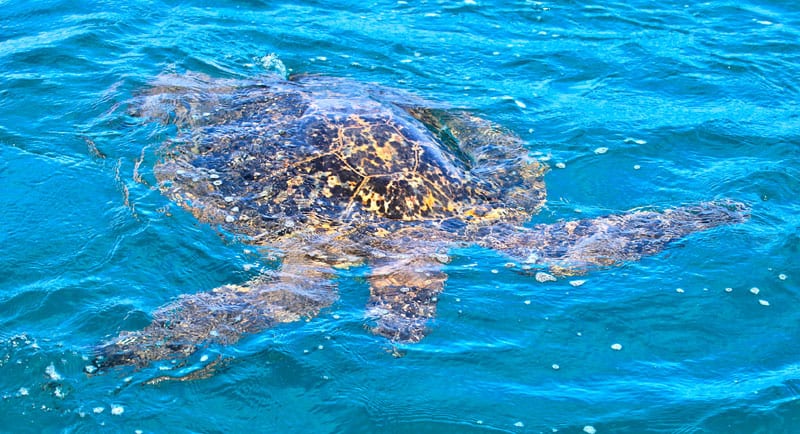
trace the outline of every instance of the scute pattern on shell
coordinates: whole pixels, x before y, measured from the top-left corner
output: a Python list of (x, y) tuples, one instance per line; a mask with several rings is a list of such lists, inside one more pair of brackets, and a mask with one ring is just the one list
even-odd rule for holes
[[(319, 77), (307, 77), (297, 81), (274, 80), (237, 88), (215, 98), (214, 111), (194, 115), (188, 128), (168, 145), (164, 158), (156, 168), (156, 173), (166, 194), (193, 211), (200, 219), (222, 225), (232, 232), (253, 236), (269, 233), (264, 242), (301, 228), (323, 229), (346, 224), (389, 224), (398, 221), (435, 225), (450, 219), (474, 221), (516, 217), (527, 218), (535, 209), (506, 209), (505, 195), (510, 194), (497, 178), (473, 176), (473, 164), (463, 151), (456, 152), (436, 134), (445, 131), (441, 126), (423, 122), (432, 116), (430, 110), (420, 117), (422, 108), (409, 109), (394, 102), (380, 100), (382, 94), (368, 85)], [(535, 207), (544, 202), (543, 167), (536, 162), (528, 183), (518, 175), (503, 177), (503, 182), (526, 187)], [(508, 173), (511, 165), (520, 166), (516, 149), (514, 159), (491, 161), (498, 173)], [(518, 146), (519, 138), (509, 134), (510, 142)], [(484, 163), (479, 169), (483, 173), (492, 171)], [(495, 146), (504, 146), (501, 138)]]

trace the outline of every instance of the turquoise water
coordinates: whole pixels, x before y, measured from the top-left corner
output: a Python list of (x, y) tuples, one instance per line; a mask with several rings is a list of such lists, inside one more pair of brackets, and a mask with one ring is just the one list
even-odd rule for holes
[[(350, 2), (148, 2), (0, 1), (0, 378), (0, 432), (553, 432), (641, 433), (796, 432), (800, 429), (800, 260), (800, 218), (796, 199), (800, 189), (800, 9), (791, 1), (581, 3), (400, 1)], [(152, 310), (180, 295), (248, 279), (251, 266), (269, 263), (174, 207), (153, 187), (156, 150), (170, 132), (126, 117), (129, 99), (160, 73), (198, 71), (217, 77), (249, 77), (276, 67), (271, 52), (292, 72), (341, 76), (403, 89), (430, 99), (464, 107), (513, 129), (553, 168), (547, 176), (549, 203), (534, 223), (601, 215), (650, 205), (659, 207), (729, 197), (752, 205), (750, 221), (694, 235), (653, 258), (584, 276), (585, 284), (572, 287), (570, 278), (544, 284), (505, 267), (506, 258), (478, 248), (454, 251), (433, 332), (422, 343), (404, 347), (405, 357), (394, 358), (386, 341), (364, 331), (365, 269), (344, 270), (338, 280), (342, 298), (312, 322), (285, 325), (205, 353), (224, 362), (212, 378), (145, 384), (160, 371), (122, 369), (91, 377), (84, 374), (92, 346), (124, 330), (144, 327)]]

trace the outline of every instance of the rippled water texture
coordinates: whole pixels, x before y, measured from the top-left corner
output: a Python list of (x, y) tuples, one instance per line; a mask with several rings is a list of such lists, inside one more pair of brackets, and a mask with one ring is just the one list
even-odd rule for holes
[[(465, 1), (272, 2), (16, 1), (0, 1), (0, 415), (0, 432), (552, 432), (642, 433), (795, 432), (800, 426), (800, 285), (799, 149), (800, 10), (794, 1), (646, 2), (583, 4), (579, 2)], [(548, 205), (532, 222), (545, 222), (723, 198), (745, 201), (753, 208), (750, 221), (694, 235), (653, 258), (583, 276), (584, 285), (573, 286), (570, 279), (541, 283), (504, 266), (508, 259), (475, 247), (454, 251), (433, 332), (422, 343), (402, 347), (406, 357), (394, 358), (386, 341), (364, 331), (365, 269), (341, 271), (339, 301), (309, 323), (288, 324), (203, 354), (223, 361), (211, 379), (144, 384), (160, 374), (157, 366), (137, 372), (122, 369), (91, 377), (83, 373), (91, 346), (124, 330), (144, 327), (152, 310), (180, 295), (247, 279), (255, 268), (275, 265), (174, 207), (153, 187), (158, 146), (175, 131), (136, 121), (126, 114), (130, 99), (160, 73), (192, 70), (218, 77), (245, 78), (277, 67), (262, 60), (271, 52), (293, 73), (325, 74), (378, 83), (472, 111), (519, 132), (535, 156), (548, 161)]]

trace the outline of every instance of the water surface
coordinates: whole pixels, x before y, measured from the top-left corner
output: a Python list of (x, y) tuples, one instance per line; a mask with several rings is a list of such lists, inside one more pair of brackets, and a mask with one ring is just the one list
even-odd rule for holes
[[(794, 432), (800, 424), (799, 284), (800, 100), (800, 9), (789, 1), (556, 3), (523, 1), (206, 2), (0, 1), (0, 332), (0, 432), (552, 432), (643, 433)], [(517, 131), (535, 155), (554, 167), (547, 176), (549, 203), (533, 223), (731, 197), (753, 206), (749, 222), (693, 235), (662, 254), (623, 267), (593, 272), (576, 288), (566, 279), (543, 284), (504, 266), (508, 259), (478, 248), (455, 250), (434, 330), (421, 344), (405, 347), (406, 357), (393, 358), (387, 342), (364, 331), (365, 269), (346, 270), (339, 278), (340, 300), (310, 323), (285, 325), (205, 354), (225, 361), (213, 378), (145, 385), (159, 371), (117, 371), (89, 378), (83, 373), (90, 347), (122, 330), (146, 326), (150, 311), (182, 294), (247, 280), (254, 266), (272, 265), (169, 203), (156, 189), (152, 168), (170, 131), (134, 121), (126, 113), (129, 100), (159, 73), (197, 71), (217, 77), (248, 78), (275, 67), (270, 52), (292, 73), (327, 74), (390, 86), (467, 109)]]

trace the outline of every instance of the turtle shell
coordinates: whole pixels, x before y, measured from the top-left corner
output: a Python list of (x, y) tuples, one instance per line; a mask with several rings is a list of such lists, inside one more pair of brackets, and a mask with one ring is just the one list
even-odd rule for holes
[[(163, 190), (173, 199), (193, 211), (200, 219), (222, 225), (232, 232), (270, 238), (302, 228), (325, 229), (345, 224), (414, 222), (434, 224), (455, 220), (464, 221), (505, 215), (504, 190), (487, 178), (473, 176), (471, 159), (414, 115), (414, 111), (398, 104), (399, 94), (349, 80), (308, 76), (290, 81), (278, 79), (249, 82), (245, 85), (194, 87), (182, 105), (180, 96), (160, 97), (176, 106), (170, 110), (185, 110), (183, 131), (167, 145), (156, 172)], [(406, 102), (419, 106), (410, 96)]]

